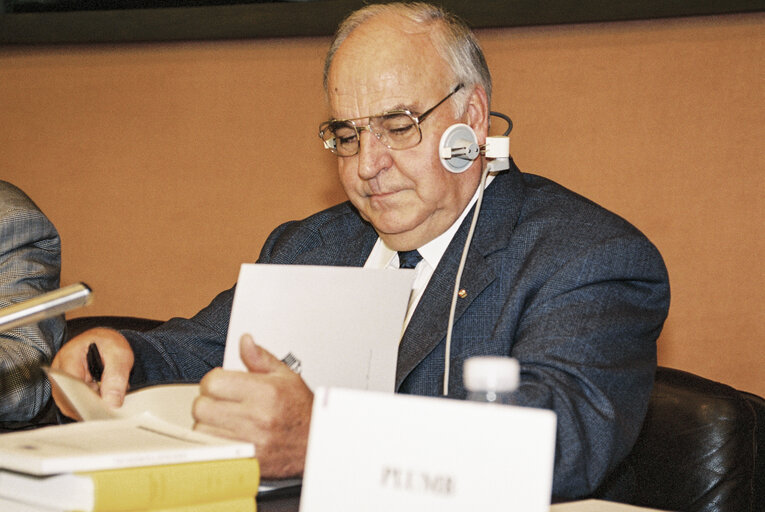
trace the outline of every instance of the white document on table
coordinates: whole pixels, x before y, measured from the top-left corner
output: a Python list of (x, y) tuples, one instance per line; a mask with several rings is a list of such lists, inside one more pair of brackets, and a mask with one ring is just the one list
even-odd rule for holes
[(472, 511), (481, 512), (549, 512), (551, 496), (557, 419), (555, 413), (549, 410), (431, 397), (369, 392), (355, 390), (318, 388), (315, 392), (299, 512), (420, 512), (424, 511), (455, 512)]
[(239, 351), (241, 335), (250, 333), (257, 343), (300, 373), (309, 388), (325, 386), (394, 392), (398, 348), (414, 277), (414, 270), (371, 269), (348, 267), (253, 264), (242, 264), (234, 297), (224, 357), (223, 368), (233, 370), (245, 370)]

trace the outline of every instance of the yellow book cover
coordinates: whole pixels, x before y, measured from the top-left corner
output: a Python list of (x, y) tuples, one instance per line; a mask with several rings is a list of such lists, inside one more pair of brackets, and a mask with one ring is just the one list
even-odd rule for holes
[[(195, 507), (238, 498), (253, 499), (258, 491), (260, 476), (258, 461), (254, 458), (237, 459), (154, 466), (43, 476), (36, 476), (0, 470), (0, 496), (35, 505), (87, 512), (118, 512), (171, 509), (175, 507)], [(187, 508), (207, 512), (204, 508)]]
[[(247, 498), (238, 498), (209, 503), (166, 508), (135, 511), (133, 512), (257, 512), (257, 506), (254, 498), (249, 497)], [(76, 512), (69, 509), (65, 509), (58, 507), (47, 507), (32, 505), (17, 501), (7, 499), (0, 497), (0, 509), (3, 512)]]
[(160, 509), (153, 509), (144, 512), (256, 512), (256, 502), (254, 497), (248, 497), (203, 504)]

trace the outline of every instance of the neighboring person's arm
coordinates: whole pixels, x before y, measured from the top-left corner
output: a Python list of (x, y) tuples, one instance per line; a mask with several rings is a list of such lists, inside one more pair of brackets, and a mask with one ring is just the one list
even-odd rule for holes
[[(8, 183), (0, 182), (0, 308), (26, 300), (59, 287), (60, 269), (60, 239), (55, 227), (23, 192)], [(64, 336), (65, 324), (63, 315), (31, 325), (21, 327), (0, 333), (0, 421), (28, 421), (40, 413), (48, 402), (50, 395), (50, 385), (41, 370), (41, 365), (50, 363)]]

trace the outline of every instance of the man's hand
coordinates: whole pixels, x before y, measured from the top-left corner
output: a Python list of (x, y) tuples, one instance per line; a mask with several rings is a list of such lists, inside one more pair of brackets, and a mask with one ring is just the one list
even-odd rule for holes
[[(53, 360), (51, 366), (56, 369), (61, 370), (82, 380), (89, 384), (100, 393), (103, 399), (111, 406), (118, 407), (122, 405), (129, 383), (129, 377), (134, 361), (134, 354), (127, 340), (117, 331), (105, 328), (94, 328), (83, 333), (64, 344)], [(88, 349), (91, 343), (95, 343), (99, 350), (104, 368), (100, 384), (96, 383), (88, 370), (87, 357)], [(52, 392), (54, 400), (64, 414), (70, 417), (77, 417), (76, 412), (70, 409), (68, 402), (58, 391), (54, 386)]]
[(301, 475), (304, 468), (307, 445), (313, 394), (300, 377), (270, 353), (255, 344), (251, 336), (245, 334), (240, 341), (240, 353), (248, 372), (228, 371), (218, 368), (211, 371), (202, 379), (200, 395), (195, 401), (193, 409), (196, 430), (224, 437), (248, 441), (255, 444), (263, 478), (283, 478)]

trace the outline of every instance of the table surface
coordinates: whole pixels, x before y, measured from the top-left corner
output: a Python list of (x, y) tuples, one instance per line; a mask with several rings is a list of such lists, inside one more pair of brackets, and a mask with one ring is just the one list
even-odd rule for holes
[[(618, 503), (598, 500), (584, 500), (572, 502), (556, 504), (551, 506), (550, 512), (662, 512), (657, 510)], [(300, 488), (292, 488), (282, 492), (257, 499), (257, 512), (298, 512), (300, 499), (299, 492)]]
[(263, 496), (257, 498), (257, 512), (298, 512), (300, 499), (300, 486), (277, 491), (273, 493)]

